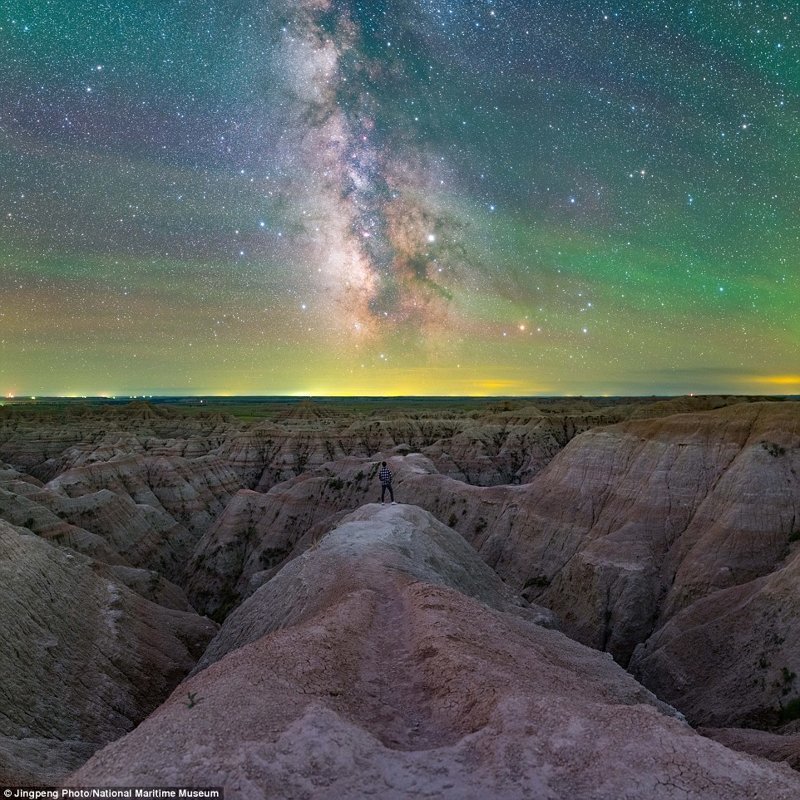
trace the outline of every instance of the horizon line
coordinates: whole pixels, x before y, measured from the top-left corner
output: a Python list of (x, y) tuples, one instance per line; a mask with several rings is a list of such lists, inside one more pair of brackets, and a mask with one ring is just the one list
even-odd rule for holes
[(268, 394), (158, 394), (75, 395), (48, 394), (0, 396), (0, 403), (9, 402), (48, 400), (139, 400), (162, 399), (206, 399), (225, 400), (248, 399), (283, 399), (287, 400), (328, 399), (468, 399), (483, 400), (500, 399), (514, 400), (525, 399), (582, 398), (601, 399), (624, 398), (663, 398), (672, 399), (681, 397), (694, 398), (722, 396), (729, 397), (772, 397), (777, 398), (800, 397), (800, 394), (754, 392), (750, 393), (717, 391), (667, 394), (650, 393), (594, 394), (483, 394), (476, 395), (462, 394), (309, 394), (300, 393)]

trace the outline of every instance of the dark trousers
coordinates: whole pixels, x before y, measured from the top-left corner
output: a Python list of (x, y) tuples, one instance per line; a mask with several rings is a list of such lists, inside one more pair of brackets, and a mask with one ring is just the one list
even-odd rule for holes
[(384, 502), (385, 494), (386, 490), (388, 489), (390, 496), (391, 501), (394, 502), (393, 490), (391, 484), (382, 484), (381, 498), (381, 502)]

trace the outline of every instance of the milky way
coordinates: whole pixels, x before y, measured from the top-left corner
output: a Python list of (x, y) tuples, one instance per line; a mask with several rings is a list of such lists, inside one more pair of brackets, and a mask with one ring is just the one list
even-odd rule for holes
[(171, 393), (464, 394), (758, 392), (800, 392), (800, 219), (798, 26), (790, 3), (592, 3), (507, 0), (359, 2), (355, 0), (238, 0), (234, 2), (11, 2), (0, 10), (4, 82), (0, 88), (0, 392), (19, 394)]

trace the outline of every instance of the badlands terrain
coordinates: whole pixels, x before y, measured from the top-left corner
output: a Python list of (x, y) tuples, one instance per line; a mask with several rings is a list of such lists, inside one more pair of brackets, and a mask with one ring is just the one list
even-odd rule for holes
[[(798, 798), (800, 789), (800, 403), (787, 398), (688, 397), (623, 399), (243, 401), (13, 403), (0, 409), (0, 785), (225, 786), (227, 798), (643, 798)], [(377, 469), (384, 458), (393, 472), (397, 505), (381, 505)]]

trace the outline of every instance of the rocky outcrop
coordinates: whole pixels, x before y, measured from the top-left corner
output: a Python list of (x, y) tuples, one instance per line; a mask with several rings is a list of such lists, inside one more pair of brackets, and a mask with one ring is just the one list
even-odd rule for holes
[(403, 575), (405, 580), (448, 586), (499, 610), (512, 612), (538, 623), (555, 626), (553, 615), (538, 607), (532, 607), (507, 588), (495, 573), (486, 566), (461, 536), (416, 506), (368, 504), (340, 520), (333, 530), (322, 535), (313, 546), (282, 569), (229, 616), (195, 668), (197, 672), (231, 651), (282, 627), (302, 623), (329, 605), (334, 597), (370, 587), (376, 573), (384, 571)]
[(238, 477), (223, 461), (215, 457), (206, 457), (190, 460), (179, 458), (133, 456), (122, 459), (71, 469), (48, 483), (47, 488), (71, 498), (79, 498), (106, 489), (122, 497), (128, 497), (138, 504), (166, 513), (192, 532), (202, 532), (223, 509), (240, 485)]
[(427, 455), (442, 474), (476, 485), (527, 483), (574, 437), (585, 430), (638, 417), (652, 417), (719, 407), (745, 398), (685, 398), (665, 400), (639, 399), (635, 402), (606, 399), (538, 400), (536, 407), (522, 401), (454, 403), (399, 401), (391, 405), (323, 404), (308, 401), (259, 406), (255, 418), (239, 418), (220, 413), (189, 411), (173, 406), (136, 401), (123, 405), (16, 406), (0, 408), (0, 458), (47, 482), (68, 470), (135, 456), (195, 458), (216, 454), (237, 473), (241, 487), (263, 490), (331, 461), (349, 457), (367, 458), (399, 446)]
[(377, 463), (358, 459), (345, 459), (325, 469), (308, 472), (274, 487), (266, 493), (241, 490), (200, 540), (187, 566), (187, 590), (195, 608), (220, 620), (263, 580), (265, 572), (272, 571), (286, 560), (302, 539), (310, 544), (309, 534), (316, 525), (323, 524), (337, 513), (355, 509), (365, 501), (369, 493), (374, 494)]
[(784, 723), (800, 718), (800, 599), (797, 588), (800, 581), (800, 550), (794, 545), (786, 566), (767, 576), (709, 594), (676, 615), (637, 648), (630, 665), (633, 672), (662, 697), (679, 705), (693, 723), (712, 727), (745, 726), (778, 728)]
[[(707, 412), (641, 420), (591, 430), (573, 439), (527, 487), (475, 487), (439, 474), (431, 460), (418, 454), (386, 456), (395, 475), (396, 497), (418, 504), (461, 533), (511, 586), (557, 612), (567, 633), (627, 664), (637, 646), (647, 642), (636, 674), (682, 708), (685, 687), (676, 678), (682, 671), (671, 650), (690, 640), (683, 622), (668, 625), (678, 612), (727, 589), (744, 586), (783, 567), (800, 514), (799, 455), (800, 406), (795, 403), (720, 403), (720, 408)], [(311, 543), (308, 532), (376, 497), (376, 459), (344, 458), (282, 483), (265, 494), (242, 492), (200, 542), (190, 565), (190, 597), (200, 608), (221, 618), (271, 576), (279, 565)], [(748, 659), (732, 657), (742, 674), (718, 689), (721, 708), (732, 691), (749, 699), (721, 716), (708, 716), (688, 693), (685, 708), (691, 718), (714, 726), (777, 720), (782, 705), (794, 699), (794, 687), (782, 684), (783, 671), (800, 672), (795, 654), (782, 651), (778, 665), (766, 640), (752, 633), (765, 625), (736, 625), (736, 617), (699, 606), (696, 615), (717, 615), (719, 641), (741, 634), (749, 638)], [(764, 610), (779, 624), (769, 635), (793, 641), (793, 629), (770, 606), (778, 595), (770, 590), (764, 597)], [(697, 666), (697, 692), (709, 690), (711, 677), (727, 674), (721, 664)], [(762, 656), (775, 666), (764, 670)], [(789, 597), (778, 603), (793, 607)], [(691, 660), (696, 644), (686, 650)], [(732, 602), (721, 593), (720, 602)]]
[(702, 728), (698, 731), (703, 735), (713, 739), (731, 749), (752, 754), (773, 761), (784, 762), (796, 770), (800, 770), (800, 733), (780, 735), (760, 730), (736, 728)]
[[(308, 546), (334, 518), (380, 498), (380, 486), (376, 477), (383, 455), (367, 459), (352, 457), (329, 463), (284, 482), (264, 493), (241, 490), (201, 539), (187, 567), (187, 590), (195, 608), (219, 620), (273, 574), (282, 563)], [(439, 474), (430, 460), (418, 454), (404, 456), (385, 454), (393, 474), (396, 498), (423, 506), (450, 527), (455, 527), (469, 539), (473, 528), (483, 534), (491, 517), (490, 508), (498, 507), (508, 492), (502, 488), (478, 488)]]
[(70, 468), (129, 456), (134, 454), (179, 456), (192, 458), (207, 454), (219, 446), (236, 427), (234, 422), (218, 414), (185, 414), (176, 408), (135, 401), (121, 406), (67, 405), (62, 408), (55, 406), (23, 406), (1, 409), (7, 413), (0, 415), (0, 458), (44, 481), (50, 480)]
[[(795, 648), (796, 540), (800, 534), (800, 403), (739, 404), (710, 412), (633, 422), (587, 432), (573, 440), (529, 486), (492, 490), (500, 502), (488, 503), (489, 490), (470, 489), (468, 520), (478, 511), (486, 521), (481, 532), (454, 519), (455, 525), (509, 584), (557, 613), (566, 632), (588, 645), (609, 651), (625, 665), (636, 649), (632, 667), (643, 683), (685, 712), (696, 723), (715, 726), (745, 725), (774, 726), (796, 714), (800, 698), (794, 675), (800, 672), (800, 655)], [(427, 506), (436, 482), (420, 490), (421, 504)]]
[(568, 631), (586, 644), (609, 650), (625, 664), (634, 648), (680, 609), (712, 593), (768, 574), (783, 562), (800, 512), (800, 403), (759, 403), (733, 406), (712, 412), (627, 423), (590, 431), (573, 440), (529, 486), (507, 495), (506, 503), (488, 523), (485, 537), (472, 540), (487, 561), (506, 579), (560, 614)]
[(461, 592), (475, 592), (504, 607), (503, 590), (459, 541), (423, 512), (402, 507), (365, 508), (272, 578), (279, 590), (270, 594), (279, 604), (264, 636), (257, 628), (259, 610), (271, 614), (269, 583), (252, 596), (237, 623), (232, 616), (218, 639), (217, 659), (188, 679), (137, 729), (96, 754), (68, 780), (68, 785), (223, 785), (228, 798), (310, 798), (435, 796), (447, 799), (543, 797), (575, 800), (648, 799), (735, 800), (760, 796), (787, 800), (800, 794), (800, 777), (790, 769), (734, 752), (697, 734), (607, 657), (526, 619), (518, 607), (503, 612)]
[[(26, 528), (52, 543), (63, 545), (92, 558), (97, 558), (109, 564), (125, 564), (129, 563), (103, 537), (74, 525), (63, 519), (58, 510), (52, 510), (49, 505), (34, 500), (26, 494), (18, 494), (0, 486), (0, 518), (13, 525)], [(33, 496), (48, 496), (48, 493), (31, 486)]]
[[(182, 578), (188, 556), (198, 537), (173, 518), (162, 506), (136, 502), (127, 490), (133, 490), (137, 499), (145, 499), (141, 486), (131, 489), (132, 480), (123, 485), (121, 480), (109, 481), (107, 473), (112, 472), (117, 479), (121, 471), (142, 473), (147, 465), (137, 464), (135, 457), (132, 468), (110, 467), (102, 471), (99, 466), (82, 475), (78, 491), (70, 482), (71, 495), (64, 491), (60, 482), (71, 479), (71, 473), (46, 485), (18, 473), (0, 473), (0, 517), (15, 525), (24, 527), (53, 543), (65, 546), (106, 563), (126, 565), (156, 570), (173, 580)], [(210, 508), (219, 507), (224, 499), (212, 494)], [(115, 491), (105, 487), (92, 492), (93, 482), (111, 485)], [(145, 472), (145, 480), (153, 481), (151, 475)], [(201, 503), (208, 499), (201, 496)]]
[(52, 546), (39, 537), (0, 521), (0, 616), (3, 620), (0, 666), (0, 776), (39, 783), (52, 781), (81, 762), (91, 751), (130, 730), (161, 702), (193, 665), (215, 633), (215, 624), (191, 612), (168, 609), (150, 602), (131, 591), (105, 568), (69, 550)]
[[(568, 635), (608, 653), (696, 723), (718, 728), (749, 724), (788, 734), (800, 715), (800, 653), (796, 652), (797, 539), (800, 535), (800, 403), (744, 402), (742, 398), (676, 398), (634, 403), (616, 400), (470, 401), (448, 408), (440, 403), (343, 407), (333, 403), (278, 403), (242, 417), (212, 415), (163, 406), (69, 407), (57, 414), (46, 409), (0, 408), (0, 481), (0, 517), (73, 558), (89, 557), (92, 580), (115, 584), (148, 610), (152, 602), (174, 612), (191, 613), (183, 587), (195, 607), (232, 627), (257, 609), (233, 647), (308, 625), (312, 614), (327, 614), (328, 595), (318, 597), (285, 577), (304, 569), (343, 518), (380, 497), (376, 474), (381, 458), (390, 462), (397, 500), (420, 506), (459, 533), (511, 590), (554, 611)], [(74, 763), (95, 741), (66, 739), (48, 750), (48, 737), (8, 735), (0, 729), (0, 753), (12, 754), (21, 776), (32, 763), (45, 777), (47, 752), (58, 753), (57, 764)], [(462, 583), (436, 579), (391, 551), (397, 573), (472, 596)], [(330, 591), (368, 591), (341, 562), (342, 581)], [(507, 614), (513, 611), (482, 596), (480, 601)], [(224, 661), (235, 653), (230, 646), (213, 657)], [(329, 585), (316, 573), (311, 584)], [(377, 563), (361, 551), (355, 558)]]

